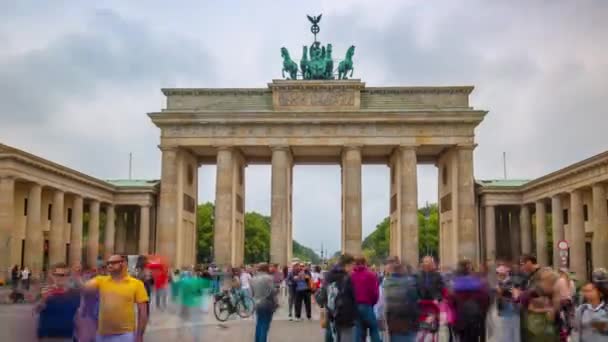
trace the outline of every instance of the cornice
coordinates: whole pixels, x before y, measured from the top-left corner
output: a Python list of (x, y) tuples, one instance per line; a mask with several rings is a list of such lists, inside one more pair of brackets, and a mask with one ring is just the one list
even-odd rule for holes
[(163, 88), (161, 90), (165, 96), (217, 96), (252, 95), (271, 95), (271, 90), (264, 88)]
[(429, 94), (463, 94), (468, 95), (474, 90), (474, 86), (456, 86), (434, 87), (428, 87), (422, 86), (420, 87), (368, 87), (363, 90), (361, 94), (371, 94), (369, 95), (378, 94), (418, 94), (422, 93)]

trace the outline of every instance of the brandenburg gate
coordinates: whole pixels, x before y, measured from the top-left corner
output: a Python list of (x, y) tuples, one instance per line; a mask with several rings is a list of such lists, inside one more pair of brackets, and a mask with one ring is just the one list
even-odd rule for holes
[(390, 167), (390, 233), (390, 253), (411, 262), (418, 260), (417, 189), (417, 163), (433, 163), (439, 168), (440, 231), (440, 256), (443, 263), (453, 264), (461, 257), (478, 260), (478, 240), (473, 173), (474, 130), (487, 112), (470, 108), (469, 97), (473, 87), (367, 87), (360, 80), (275, 80), (265, 88), (243, 89), (162, 89), (167, 98), (166, 110), (148, 114), (161, 131), (162, 170), (158, 230), (158, 252), (171, 258), (175, 264), (194, 263), (196, 238), (197, 170), (201, 164), (217, 164), (214, 245), (215, 262), (224, 265), (241, 265), (244, 257), (245, 168), (249, 164), (271, 164), (271, 261), (284, 265), (291, 260), (292, 228), (292, 172), (294, 164), (339, 164), (341, 168), (342, 192), (342, 251), (356, 254), (361, 252), (362, 228), (361, 167), (365, 163), (385, 164)]
[(221, 265), (242, 265), (244, 257), (245, 167), (250, 164), (271, 164), (271, 262), (286, 265), (292, 257), (292, 198), (293, 168), (295, 164), (339, 164), (341, 168), (342, 200), (341, 240), (342, 252), (361, 253), (362, 235), (362, 183), (361, 172), (363, 164), (384, 164), (390, 167), (390, 243), (390, 252), (415, 265), (418, 258), (417, 190), (417, 163), (433, 163), (439, 168), (440, 258), (444, 264), (454, 264), (459, 258), (480, 259), (473, 172), (474, 130), (486, 113), (469, 106), (469, 96), (474, 87), (368, 87), (360, 80), (352, 79), (354, 46), (348, 48), (344, 59), (334, 68), (332, 45), (322, 46), (317, 40), (320, 17), (309, 17), (316, 40), (309, 46), (304, 46), (299, 68), (285, 47), (281, 48), (284, 80), (273, 80), (266, 88), (237, 89), (193, 88), (162, 89), (167, 100), (165, 109), (148, 115), (161, 130), (162, 167), (158, 224), (157, 252), (170, 258), (173, 265), (194, 265), (196, 250), (197, 168), (204, 164), (217, 164), (214, 240), (214, 260)]

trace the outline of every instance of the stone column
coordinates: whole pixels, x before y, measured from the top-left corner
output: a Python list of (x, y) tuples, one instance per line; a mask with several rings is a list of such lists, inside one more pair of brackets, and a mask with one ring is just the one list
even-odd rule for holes
[(215, 216), (214, 239), (214, 259), (217, 264), (223, 266), (227, 266), (232, 264), (232, 257), (233, 247), (232, 239), (234, 200), (233, 202), (234, 154), (232, 148), (219, 148), (217, 156), (216, 196), (215, 203)]
[(41, 199), (42, 187), (38, 184), (31, 184), (28, 195), (27, 208), (26, 230), (25, 247), (24, 260), (25, 266), (29, 267), (33, 275), (39, 276), (42, 270), (43, 264), (44, 244), (44, 240), (41, 222)]
[(288, 265), (289, 261), (289, 249), (288, 245), (290, 242), (289, 226), (290, 218), (289, 201), (290, 174), (292, 169), (291, 164), (291, 155), (288, 146), (272, 147), (271, 203), (271, 228), (270, 261), (281, 265)]
[(457, 150), (458, 152), (458, 181), (457, 185), (458, 193), (457, 200), (458, 230), (458, 255), (460, 259), (465, 258), (474, 261), (478, 261), (478, 244), (476, 224), (476, 211), (474, 187), (473, 164), (473, 152), (474, 146), (459, 146)]
[(115, 249), (115, 253), (126, 254), (126, 246), (127, 234), (125, 216), (125, 212), (123, 208), (117, 209), (116, 228)]
[(486, 261), (488, 268), (496, 264), (496, 221), (495, 206), (489, 205), (485, 205), (485, 225), (486, 247)]
[(551, 200), (552, 212), (552, 227), (553, 241), (552, 245), (553, 253), (553, 267), (557, 269), (560, 267), (560, 258), (558, 246), (558, 242), (565, 239), (563, 219), (563, 209), (560, 195), (554, 195)]
[(83, 242), (83, 198), (78, 195), (74, 195), (72, 211), (72, 219), (70, 239), (70, 258), (69, 262), (71, 266), (82, 266)]
[(417, 196), (417, 159), (415, 146), (403, 146), (397, 148), (394, 153), (392, 163), (394, 182), (391, 192), (394, 199), (394, 210), (391, 214), (391, 231), (391, 254), (399, 257), (410, 265), (414, 265), (418, 264), (419, 257), (418, 242), (418, 219)]
[(99, 254), (99, 224), (100, 202), (96, 200), (92, 200), (89, 205), (89, 218), (88, 227), (87, 250), (87, 265), (90, 267), (97, 267), (97, 258)]
[(521, 231), (520, 214), (518, 208), (510, 209), (510, 218), (511, 226), (510, 224), (511, 243), (512, 261), (517, 262), (522, 252), (521, 243)]
[(526, 254), (530, 254), (532, 251), (531, 228), (531, 221), (530, 208), (525, 204), (521, 206), (520, 214), (521, 230), (521, 241), (522, 253)]
[(106, 215), (104, 243), (104, 260), (106, 260), (115, 253), (115, 241), (116, 237), (115, 226), (115, 209), (113, 205), (109, 204), (106, 208)]
[(585, 235), (582, 194), (581, 190), (576, 189), (570, 193), (570, 219), (569, 225), (571, 242), (569, 240), (570, 250), (570, 270), (575, 272), (577, 278), (583, 280), (587, 278)]
[(342, 154), (342, 173), (343, 177), (342, 186), (342, 195), (344, 200), (343, 215), (343, 239), (344, 243), (342, 247), (342, 252), (357, 255), (361, 254), (362, 234), (362, 228), (361, 173), (361, 168), (362, 160), (360, 147), (356, 146), (346, 146)]
[(606, 191), (605, 185), (600, 183), (592, 185), (593, 209), (593, 238), (592, 242), (593, 262), (593, 268), (608, 268), (608, 213)]
[(149, 254), (149, 247), (150, 225), (150, 205), (144, 205), (140, 207), (140, 222), (139, 233), (139, 253), (144, 255)]
[(49, 237), (49, 264), (53, 265), (59, 262), (65, 262), (64, 224), (64, 200), (65, 196), (63, 191), (55, 190), (53, 193), (53, 197), (51, 217), (51, 227)]
[(167, 148), (161, 146), (162, 154), (160, 200), (158, 227), (158, 239), (157, 241), (159, 254), (169, 258), (169, 262), (174, 266), (177, 261), (177, 239), (176, 230), (178, 226), (177, 217), (178, 210), (183, 209), (178, 207), (178, 198), (183, 195), (178, 192), (177, 152), (177, 148), (173, 147)]
[(10, 251), (11, 241), (15, 228), (15, 178), (8, 176), (0, 177), (0, 278), (5, 280), (10, 278), (10, 274), (8, 274), (8, 268), (14, 265), (10, 265)]
[(539, 200), (535, 203), (536, 211), (535, 217), (536, 225), (536, 254), (538, 263), (542, 266), (548, 266), (549, 262), (548, 257), (547, 245), (546, 222), (546, 208), (545, 204), (543, 200)]

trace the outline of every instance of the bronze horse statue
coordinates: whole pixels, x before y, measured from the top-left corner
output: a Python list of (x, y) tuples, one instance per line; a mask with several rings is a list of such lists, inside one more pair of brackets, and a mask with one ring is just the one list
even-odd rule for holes
[(284, 47), (282, 47), (281, 50), (281, 55), (283, 59), (283, 64), (282, 75), (284, 79), (285, 77), (285, 72), (287, 71), (290, 77), (287, 79), (296, 80), (297, 78), (298, 67), (297, 65), (290, 57), (288, 50)]
[(347, 75), (350, 70), (350, 77), (352, 77), (354, 72), (353, 63), (352, 57), (353, 57), (355, 50), (355, 46), (353, 45), (351, 46), (350, 46), (346, 53), (346, 56), (344, 60), (339, 63), (338, 70), (338, 79), (348, 79)]
[(305, 44), (303, 47), (303, 51), (302, 58), (300, 62), (300, 67), (302, 75), (302, 79), (310, 79), (310, 72), (309, 68), (310, 68), (309, 64), (308, 53), (308, 48)]

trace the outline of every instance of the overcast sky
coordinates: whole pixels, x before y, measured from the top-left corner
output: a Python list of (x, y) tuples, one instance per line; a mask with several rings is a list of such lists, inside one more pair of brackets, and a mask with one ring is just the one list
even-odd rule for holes
[[(134, 153), (134, 177), (159, 179), (160, 174), (159, 131), (145, 115), (164, 106), (160, 87), (264, 87), (272, 78), (281, 78), (280, 46), (285, 46), (295, 52), (312, 39), (305, 14), (322, 14), (320, 41), (333, 44), (335, 57), (342, 57), (348, 45), (356, 44), (355, 76), (372, 86), (395, 85), (475, 85), (471, 103), (490, 112), (478, 129), (474, 171), (478, 179), (502, 177), (502, 151), (507, 152), (509, 178), (534, 178), (608, 149), (606, 98), (608, 84), (608, 1), (343, 1), (61, 1), (4, 1), (0, 2), (0, 141), (103, 179), (128, 177), (128, 152)], [(338, 166), (296, 166), (294, 173), (294, 233), (297, 240), (318, 250), (322, 242), (331, 252), (340, 248), (340, 179)], [(363, 169), (364, 236), (388, 213), (388, 167), (367, 165)], [(252, 166), (247, 168), (246, 209), (270, 214), (270, 167)], [(419, 203), (436, 202), (437, 172), (433, 166), (419, 167)], [(200, 202), (214, 199), (215, 167), (203, 167), (200, 171)]]

